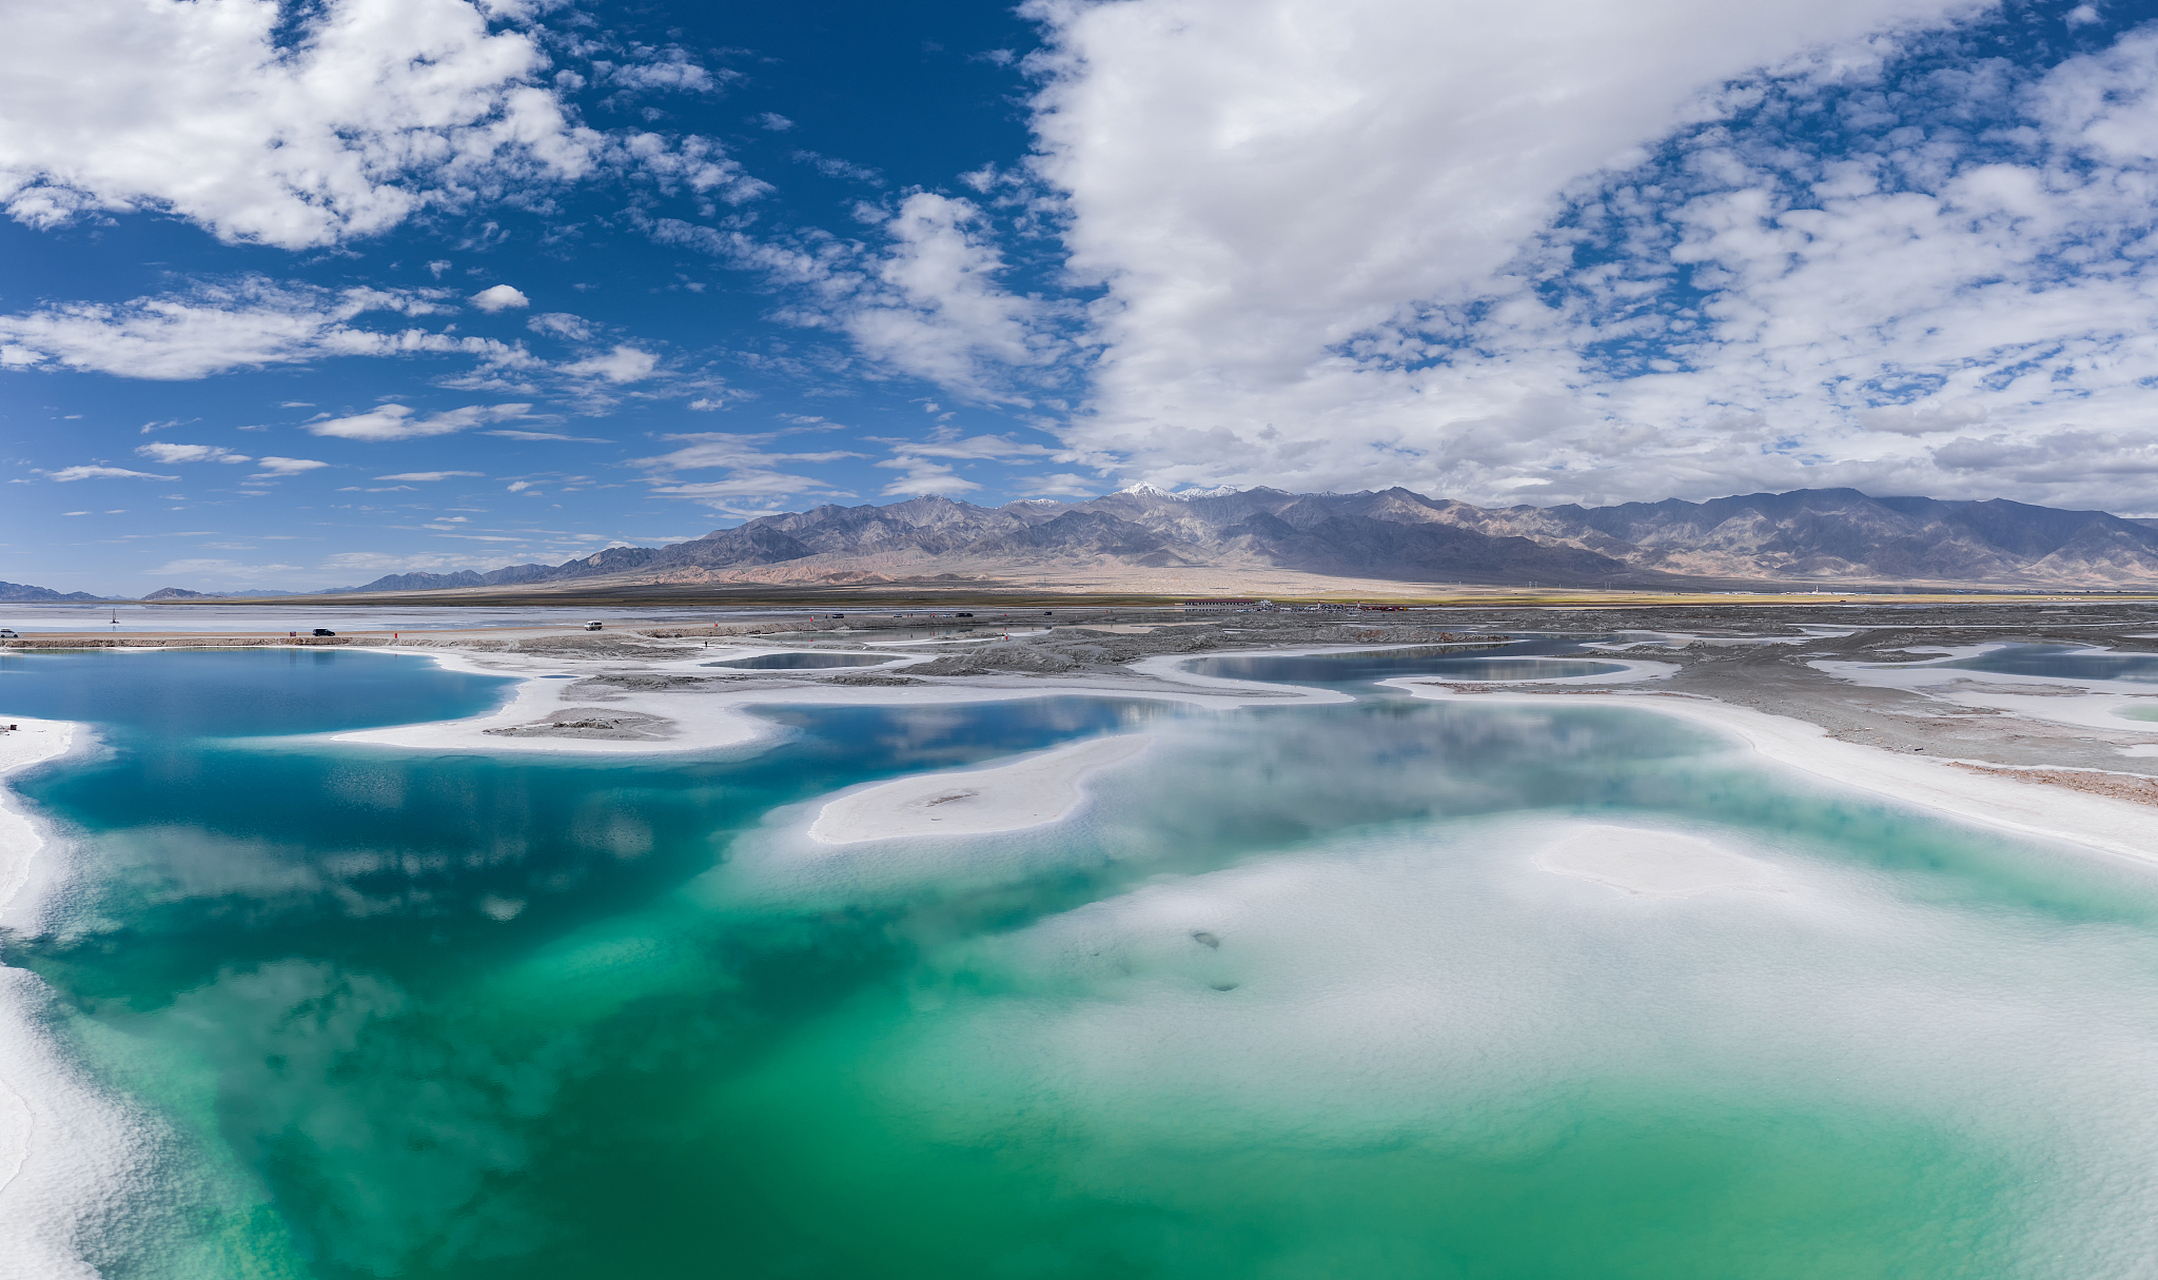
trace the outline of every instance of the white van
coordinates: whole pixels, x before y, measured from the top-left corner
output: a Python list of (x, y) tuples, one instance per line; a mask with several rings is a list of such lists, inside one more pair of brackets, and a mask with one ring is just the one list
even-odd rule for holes
[(589, 620), (584, 625), (584, 629), (588, 631), (598, 631), (603, 629), (603, 623), (599, 620)]

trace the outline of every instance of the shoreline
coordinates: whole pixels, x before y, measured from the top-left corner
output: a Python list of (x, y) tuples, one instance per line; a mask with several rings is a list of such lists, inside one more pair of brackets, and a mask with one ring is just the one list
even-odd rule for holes
[[(0, 1235), (12, 1253), (0, 1273), (56, 1280), (94, 1280), (100, 1274), (83, 1259), (73, 1242), (142, 1163), (141, 1126), (77, 1064), (52, 1031), (54, 991), (29, 970), (0, 966)], [(11, 786), (12, 775), (69, 756), (89, 734), (75, 722), (14, 717), (18, 730), (0, 733), (0, 921), (19, 922), (33, 881), (33, 865), (51, 842)]]
[[(0, 926), (13, 922), (17, 912), (15, 900), (29, 885), (31, 865), (48, 840), (28, 813), (8, 779), (13, 775), (63, 757), (75, 749), (78, 738), (87, 737), (84, 727), (69, 721), (44, 720), (18, 716), (0, 721)], [(5, 727), (8, 723), (21, 726), (9, 732)]]
[(1682, 720), (1733, 735), (1766, 760), (1902, 806), (1931, 810), (1956, 819), (2049, 841), (2073, 844), (2158, 867), (2158, 810), (2132, 802), (2015, 779), (1992, 771), (2002, 767), (1953, 757), (1918, 757), (1837, 739), (1821, 726), (1695, 695), (1659, 692), (1581, 691), (1560, 704), (1552, 696), (1521, 691), (1462, 692), (1417, 676), (1382, 682), (1424, 700), (1524, 706), (1588, 705), (1636, 710)]

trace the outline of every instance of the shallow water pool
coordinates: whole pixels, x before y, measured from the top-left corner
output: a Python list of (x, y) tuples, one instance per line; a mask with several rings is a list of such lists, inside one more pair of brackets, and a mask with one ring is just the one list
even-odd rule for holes
[(2013, 645), (1971, 658), (1925, 665), (1931, 666), (2027, 676), (2051, 677), (2080, 680), (2158, 683), (2158, 654), (2091, 651), (2056, 645)]
[(872, 666), (894, 661), (897, 655), (813, 652), (788, 652), (764, 654), (700, 664), (709, 667), (748, 670), (804, 670)]
[(1290, 655), (1256, 653), (1200, 658), (1186, 664), (1186, 669), (1204, 676), (1271, 682), (1313, 684), (1346, 684), (1415, 676), (1467, 681), (1516, 681), (1619, 674), (1628, 669), (1621, 664), (1573, 656), (1547, 656), (1538, 650), (1577, 648), (1565, 642), (1533, 641), (1506, 646), (1503, 651), (1472, 650), (1456, 645)]

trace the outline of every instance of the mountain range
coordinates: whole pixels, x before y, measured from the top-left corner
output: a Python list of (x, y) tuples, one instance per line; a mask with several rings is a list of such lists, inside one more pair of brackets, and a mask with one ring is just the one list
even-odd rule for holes
[[(1854, 587), (2158, 588), (2158, 519), (2049, 508), (2003, 500), (1951, 501), (1830, 489), (1619, 505), (1485, 508), (1397, 488), (1352, 494), (1296, 494), (1265, 488), (1175, 494), (1144, 485), (1080, 502), (1037, 498), (991, 508), (931, 495), (883, 505), (832, 506), (768, 516), (663, 547), (618, 546), (556, 565), (524, 564), (483, 571), (399, 574), (314, 595), (382, 594), (748, 584), (808, 587), (892, 583), (1091, 589), (1153, 594), (1288, 594), (1375, 590), (1389, 583), (1691, 589), (1787, 586)], [(0, 582), (0, 603), (99, 601), (88, 593)], [(169, 601), (271, 597), (273, 592), (204, 593), (168, 586), (144, 598)]]
[(50, 603), (96, 601), (103, 598), (84, 592), (62, 593), (49, 588), (18, 583), (0, 582), (0, 603)]
[(2054, 587), (2131, 587), (2158, 584), (2158, 521), (2013, 503), (1870, 496), (1847, 488), (1746, 495), (1707, 501), (1485, 508), (1396, 488), (1355, 494), (1295, 494), (1264, 488), (1179, 495), (1144, 485), (1084, 501), (1026, 500), (991, 508), (931, 495), (883, 505), (829, 506), (757, 519), (659, 548), (619, 546), (557, 565), (516, 565), (485, 572), (395, 574), (346, 591), (376, 593), (568, 584), (752, 583), (839, 584), (935, 580), (1051, 584), (1080, 574), (1100, 584), (1193, 583), (1211, 574), (1286, 574), (1381, 582), (1674, 588), (1763, 584)]

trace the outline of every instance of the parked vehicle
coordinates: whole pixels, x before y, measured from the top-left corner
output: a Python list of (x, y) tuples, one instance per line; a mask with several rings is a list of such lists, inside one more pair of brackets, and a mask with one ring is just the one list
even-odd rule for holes
[(18, 633), (11, 628), (0, 627), (0, 639), (10, 639), (19, 638)]
[(318, 627), (313, 629), (311, 634), (316, 637), (334, 637), (337, 633), (332, 630), (325, 628)]
[(588, 631), (598, 631), (603, 629), (603, 623), (599, 620), (589, 620), (584, 625), (584, 629)]

